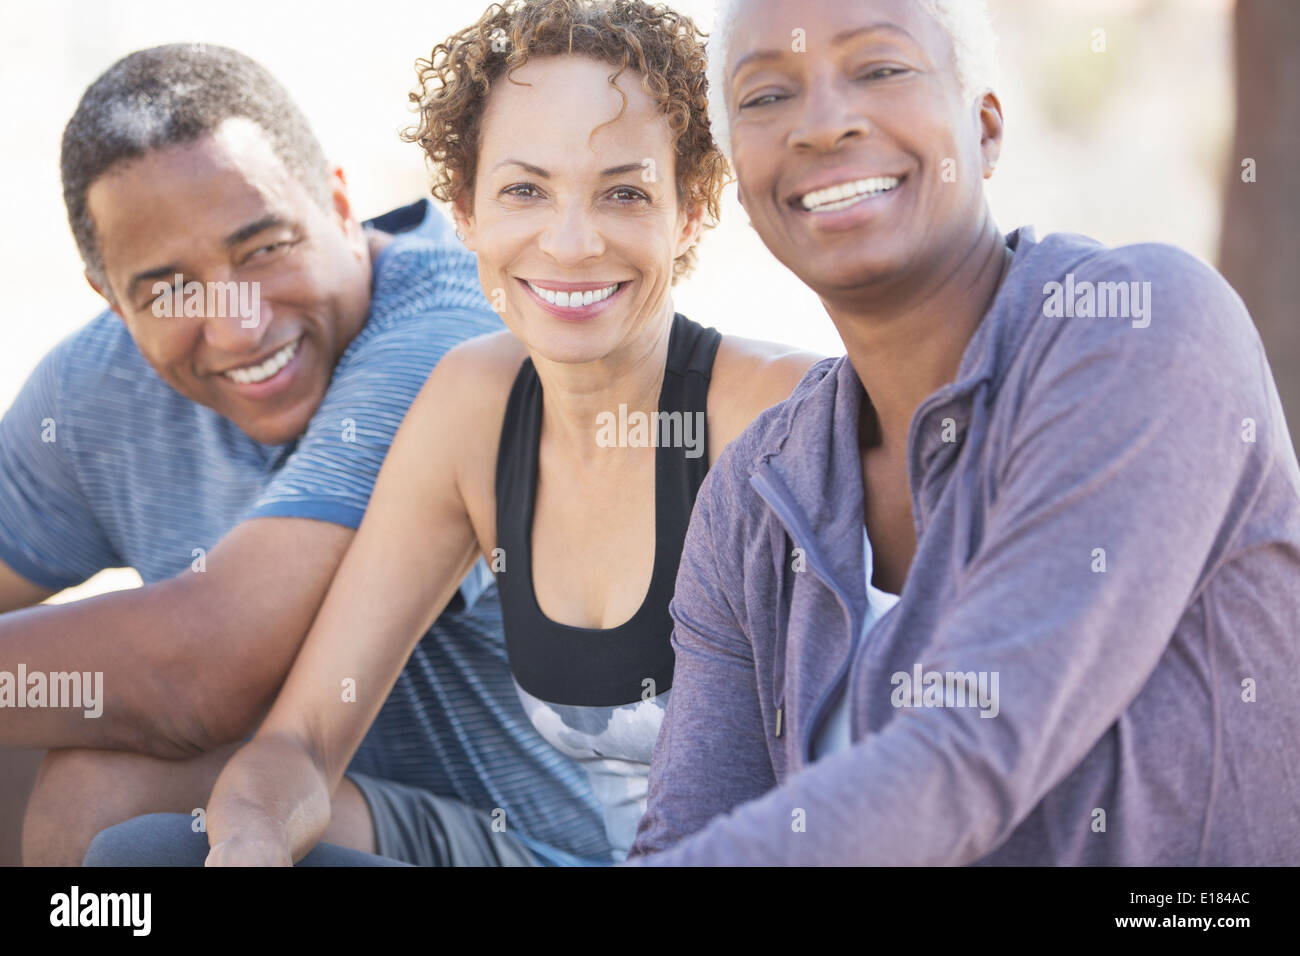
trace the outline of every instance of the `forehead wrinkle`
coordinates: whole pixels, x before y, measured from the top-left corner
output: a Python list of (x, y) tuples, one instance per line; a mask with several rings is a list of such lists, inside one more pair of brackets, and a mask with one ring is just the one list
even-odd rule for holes
[[(969, 97), (998, 87), (998, 43), (985, 0), (909, 0), (931, 19), (944, 34), (953, 51), (957, 75), (964, 95)], [(714, 14), (707, 46), (709, 87), (708, 92), (710, 118), (713, 122), (715, 139), (724, 155), (732, 157), (730, 126), (733, 117), (729, 105), (734, 69), (729, 74), (727, 68), (732, 59), (736, 31), (745, 19), (747, 0), (714, 0)]]
[[(580, 65), (583, 72), (600, 73), (600, 82), (581, 84), (584, 95), (599, 89), (608, 105), (608, 115), (601, 115), (586, 132), (589, 139), (591, 133), (614, 122), (633, 122), (639, 127), (646, 118), (661, 117), (667, 121), (652, 98), (637, 81), (640, 75), (626, 68), (614, 79), (618, 67), (581, 54), (574, 55), (554, 54), (535, 59), (508, 74), (512, 82), (509, 86), (494, 84), (482, 114), (480, 125), (480, 143), (487, 142), (490, 122), (499, 111), (510, 109), (509, 116), (528, 115), (540, 117), (552, 115), (557, 92), (545, 86), (572, 88), (572, 80), (561, 80), (554, 69), (545, 77), (534, 75), (548, 64)], [(545, 110), (526, 110), (519, 107), (523, 97), (537, 96), (545, 102)], [(583, 113), (590, 117), (598, 111), (583, 108)], [(635, 118), (642, 113), (642, 122)]]
[[(87, 191), (87, 206), (93, 217), (106, 270), (125, 276), (129, 290), (137, 285), (140, 276), (160, 271), (159, 263), (177, 267), (211, 242), (227, 249), (236, 238), (245, 239), (250, 228), (257, 225), (258, 231), (295, 221), (288, 192), (296, 181), (274, 154), (274, 171), (268, 171), (255, 156), (243, 155), (220, 141), (204, 137), (189, 144), (182, 144), (146, 154), (102, 175)], [(198, 234), (183, 202), (175, 209), (167, 198), (176, 191), (196, 202), (210, 190), (215, 190), (220, 201), (206, 203), (217, 211), (203, 220), (203, 232)], [(104, 233), (105, 219), (115, 222), (117, 235), (124, 235), (130, 259), (145, 260), (139, 264), (121, 261), (122, 244), (109, 242)], [(152, 194), (160, 201), (143, 205), (127, 202), (125, 197), (140, 191)], [(152, 228), (136, 228), (140, 213), (164, 218)], [(182, 215), (187, 226), (167, 227), (176, 225), (177, 217)], [(106, 217), (105, 201), (117, 213)]]

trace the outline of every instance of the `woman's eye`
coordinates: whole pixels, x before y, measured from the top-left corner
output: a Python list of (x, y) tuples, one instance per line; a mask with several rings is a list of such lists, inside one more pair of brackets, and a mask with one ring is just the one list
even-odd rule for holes
[(867, 79), (881, 79), (896, 75), (900, 75), (908, 71), (899, 68), (889, 67), (884, 67), (873, 70), (863, 74), (862, 78)]
[(765, 94), (754, 98), (742, 104), (740, 109), (745, 109), (754, 106), (763, 106), (775, 101), (780, 98), (778, 94)]
[(641, 191), (628, 187), (618, 187), (610, 194), (620, 201), (626, 202), (649, 201), (647, 196)]
[(537, 191), (535, 186), (531, 184), (516, 184), (507, 187), (503, 190), (503, 194), (507, 194), (521, 198), (531, 198)]

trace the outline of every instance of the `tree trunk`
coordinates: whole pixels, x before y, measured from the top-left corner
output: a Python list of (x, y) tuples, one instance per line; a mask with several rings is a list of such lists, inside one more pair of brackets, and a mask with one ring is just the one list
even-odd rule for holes
[(1235, 16), (1236, 127), (1227, 185), (1219, 258), (1219, 269), (1245, 301), (1264, 343), (1287, 417), (1294, 446), (1300, 447), (1300, 3), (1295, 0), (1237, 0)]

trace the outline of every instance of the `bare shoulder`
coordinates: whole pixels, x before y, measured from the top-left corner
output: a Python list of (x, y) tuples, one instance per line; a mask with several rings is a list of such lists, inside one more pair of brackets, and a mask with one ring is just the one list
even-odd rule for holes
[(527, 353), (524, 347), (511, 332), (501, 331), (469, 339), (448, 350), (435, 367), (417, 401), (423, 406), (422, 413), (444, 415), (450, 411), (460, 433), (471, 435), (494, 422), (499, 426), (512, 384)]
[(458, 483), (481, 471), (488, 456), (494, 464), (497, 443), (512, 383), (527, 352), (511, 333), (503, 331), (465, 340), (446, 352), (435, 366), (405, 417), (397, 442), (433, 467), (455, 475)]
[(466, 340), (451, 348), (438, 363), (434, 373), (459, 383), (506, 378), (512, 382), (528, 352), (516, 336), (507, 330), (501, 330)]
[(724, 336), (719, 345), (710, 381), (708, 404), (711, 453), (715, 445), (717, 451), (741, 433), (761, 412), (785, 400), (810, 368), (825, 357), (787, 345), (733, 336)]
[(713, 368), (711, 386), (727, 397), (729, 405), (739, 398), (750, 397), (762, 404), (753, 409), (751, 417), (786, 398), (810, 368), (825, 356), (783, 344), (725, 335), (719, 345)]
[(495, 475), (500, 437), (512, 386), (528, 353), (522, 343), (507, 330), (466, 340), (447, 352), (435, 368), (417, 402), (421, 404), (420, 420), (436, 420), (438, 424), (421, 435), (432, 460), (451, 472), (481, 548), (488, 548), (495, 539)]

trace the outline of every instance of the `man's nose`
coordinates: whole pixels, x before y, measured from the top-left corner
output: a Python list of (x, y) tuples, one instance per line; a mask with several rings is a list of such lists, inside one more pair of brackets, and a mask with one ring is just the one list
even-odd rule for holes
[(271, 325), (272, 311), (269, 303), (262, 300), (259, 282), (209, 283), (209, 291), (204, 312), (204, 335), (210, 345), (232, 354), (257, 352)]

